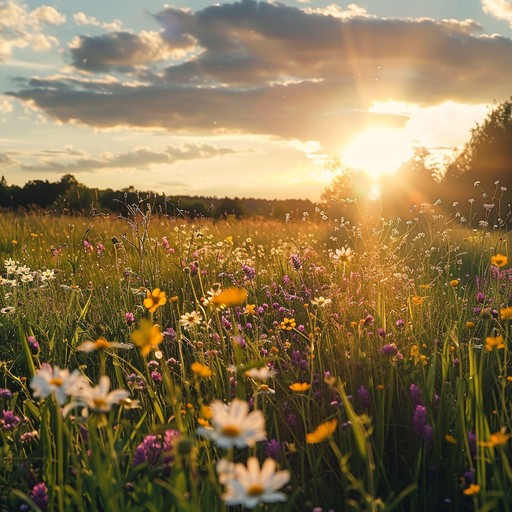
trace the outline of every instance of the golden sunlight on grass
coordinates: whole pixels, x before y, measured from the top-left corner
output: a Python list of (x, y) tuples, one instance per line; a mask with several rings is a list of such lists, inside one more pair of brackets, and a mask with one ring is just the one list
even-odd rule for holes
[(357, 134), (342, 151), (341, 159), (344, 165), (355, 169), (362, 170), (369, 174), (372, 178), (376, 179), (381, 175), (386, 173), (390, 174), (398, 170), (402, 164), (413, 156), (413, 143), (403, 130), (398, 129), (388, 126), (380, 125), (378, 126), (372, 126)]

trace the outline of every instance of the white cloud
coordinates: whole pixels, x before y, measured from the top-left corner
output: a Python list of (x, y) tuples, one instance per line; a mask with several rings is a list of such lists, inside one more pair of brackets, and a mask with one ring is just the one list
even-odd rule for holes
[(28, 10), (26, 5), (22, 4), (18, 4), (12, 1), (4, 2), (0, 1), (0, 62), (9, 59), (12, 55), (16, 48), (25, 48), (30, 47), (35, 51), (46, 51), (59, 44), (58, 39), (52, 35), (45, 34), (43, 30), (43, 25), (58, 25), (64, 23), (67, 18), (54, 8), (49, 6), (43, 5), (32, 11)]
[(36, 20), (49, 24), (54, 25), (60, 25), (66, 22), (66, 16), (61, 13), (51, 6), (44, 5), (37, 8), (29, 14), (30, 16)]
[(116, 19), (110, 22), (102, 22), (98, 20), (93, 16), (89, 16), (82, 12), (79, 12), (73, 15), (73, 19), (76, 25), (82, 26), (86, 25), (99, 27), (109, 31), (120, 31), (122, 28), (122, 23), (120, 20)]
[(512, 2), (508, 0), (481, 0), (482, 6), (484, 12), (499, 19), (507, 21), (512, 25)]

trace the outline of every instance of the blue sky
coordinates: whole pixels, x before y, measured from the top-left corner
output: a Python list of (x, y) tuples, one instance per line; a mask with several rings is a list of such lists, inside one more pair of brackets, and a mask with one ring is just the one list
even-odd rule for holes
[(428, 1), (401, 0), (340, 2), (314, 0), (262, 1), (249, 0), (212, 2), (199, 0), (101, 2), (96, 0), (43, 2), (0, 1), (0, 171), (9, 183), (22, 184), (31, 179), (57, 180), (68, 172), (90, 187), (119, 188), (131, 186), (172, 194), (280, 198), (318, 198), (332, 176), (325, 164), (336, 158), (353, 167), (366, 167), (370, 173), (392, 172), (418, 146), (428, 147), (439, 162), (469, 139), (469, 130), (484, 119), (491, 106), (512, 96), (512, 0)]

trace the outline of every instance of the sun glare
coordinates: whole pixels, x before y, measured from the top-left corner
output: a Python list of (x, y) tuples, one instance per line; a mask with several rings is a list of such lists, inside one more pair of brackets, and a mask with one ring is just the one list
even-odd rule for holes
[(341, 160), (343, 164), (351, 168), (362, 170), (369, 174), (373, 178), (377, 179), (382, 174), (391, 174), (397, 171), (401, 165), (413, 156), (413, 142), (403, 130), (385, 126), (373, 126), (358, 134), (352, 139), (342, 152)]

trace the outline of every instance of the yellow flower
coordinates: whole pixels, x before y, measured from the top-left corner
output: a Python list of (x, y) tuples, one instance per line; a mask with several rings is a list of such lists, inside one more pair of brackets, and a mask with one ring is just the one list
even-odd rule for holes
[(194, 362), (191, 366), (191, 370), (192, 370), (194, 374), (198, 375), (199, 377), (206, 378), (211, 376), (212, 375), (212, 371), (209, 367), (198, 362)]
[(471, 321), (467, 321), (469, 322), (466, 322), (466, 328), (470, 329), (475, 327), (475, 323)]
[(449, 284), (450, 284), (451, 287), (457, 287), (459, 283), (459, 280), (457, 279), (453, 279), (455, 280), (451, 280)]
[(487, 337), (485, 341), (485, 347), (487, 351), (493, 351), (496, 349), (503, 349), (505, 346), (503, 338), (500, 334), (499, 336), (493, 337)]
[(321, 442), (327, 438), (332, 436), (337, 427), (337, 419), (335, 418), (319, 425), (315, 430), (315, 431), (306, 435), (306, 443), (311, 444), (315, 444)]
[(247, 304), (245, 310), (245, 314), (254, 315), (255, 313), (256, 305), (254, 304)]
[(508, 320), (512, 319), (512, 307), (506, 307), (500, 309), (500, 315), (503, 320)]
[(448, 443), (453, 444), (457, 444), (457, 442), (455, 438), (451, 435), (447, 434), (446, 436), (445, 434), (445, 439)]
[(412, 296), (411, 300), (413, 304), (413, 305), (418, 306), (423, 304), (424, 300), (422, 297), (418, 296)]
[(240, 305), (247, 299), (247, 291), (244, 289), (236, 287), (232, 287), (223, 290), (219, 293), (215, 295), (210, 299), (210, 303), (220, 306), (232, 307)]
[(292, 391), (296, 392), (300, 392), (307, 391), (311, 386), (310, 384), (303, 382), (305, 383), (298, 383), (299, 382), (289, 385), (289, 387)]
[(282, 322), (280, 324), (281, 329), (290, 331), (291, 330), (296, 327), (296, 322), (294, 318), (284, 318)]
[(233, 236), (229, 235), (225, 237), (224, 242), (228, 243), (229, 244), (233, 245)]
[(491, 256), (491, 260), (490, 261), (493, 266), (500, 268), (508, 264), (508, 257), (499, 253), (498, 254)]
[(475, 495), (479, 494), (480, 490), (480, 486), (476, 484), (470, 484), (470, 486), (466, 489), (463, 492), (464, 495), (469, 496)]
[(143, 302), (144, 306), (148, 309), (150, 313), (154, 313), (157, 309), (159, 307), (163, 305), (167, 302), (167, 298), (165, 292), (160, 290), (159, 288), (155, 288), (152, 292), (147, 291), (147, 296)]
[(131, 339), (135, 345), (139, 346), (142, 356), (145, 357), (163, 341), (163, 337), (159, 325), (153, 325), (148, 319), (142, 319), (140, 328), (131, 333)]
[(423, 290), (426, 290), (431, 288), (431, 285), (429, 284), (423, 284), (419, 285), (419, 288)]
[(506, 445), (509, 440), (512, 436), (509, 434), (505, 434), (504, 429), (490, 435), (489, 441), (483, 441), (479, 443), (482, 446), (493, 447)]

